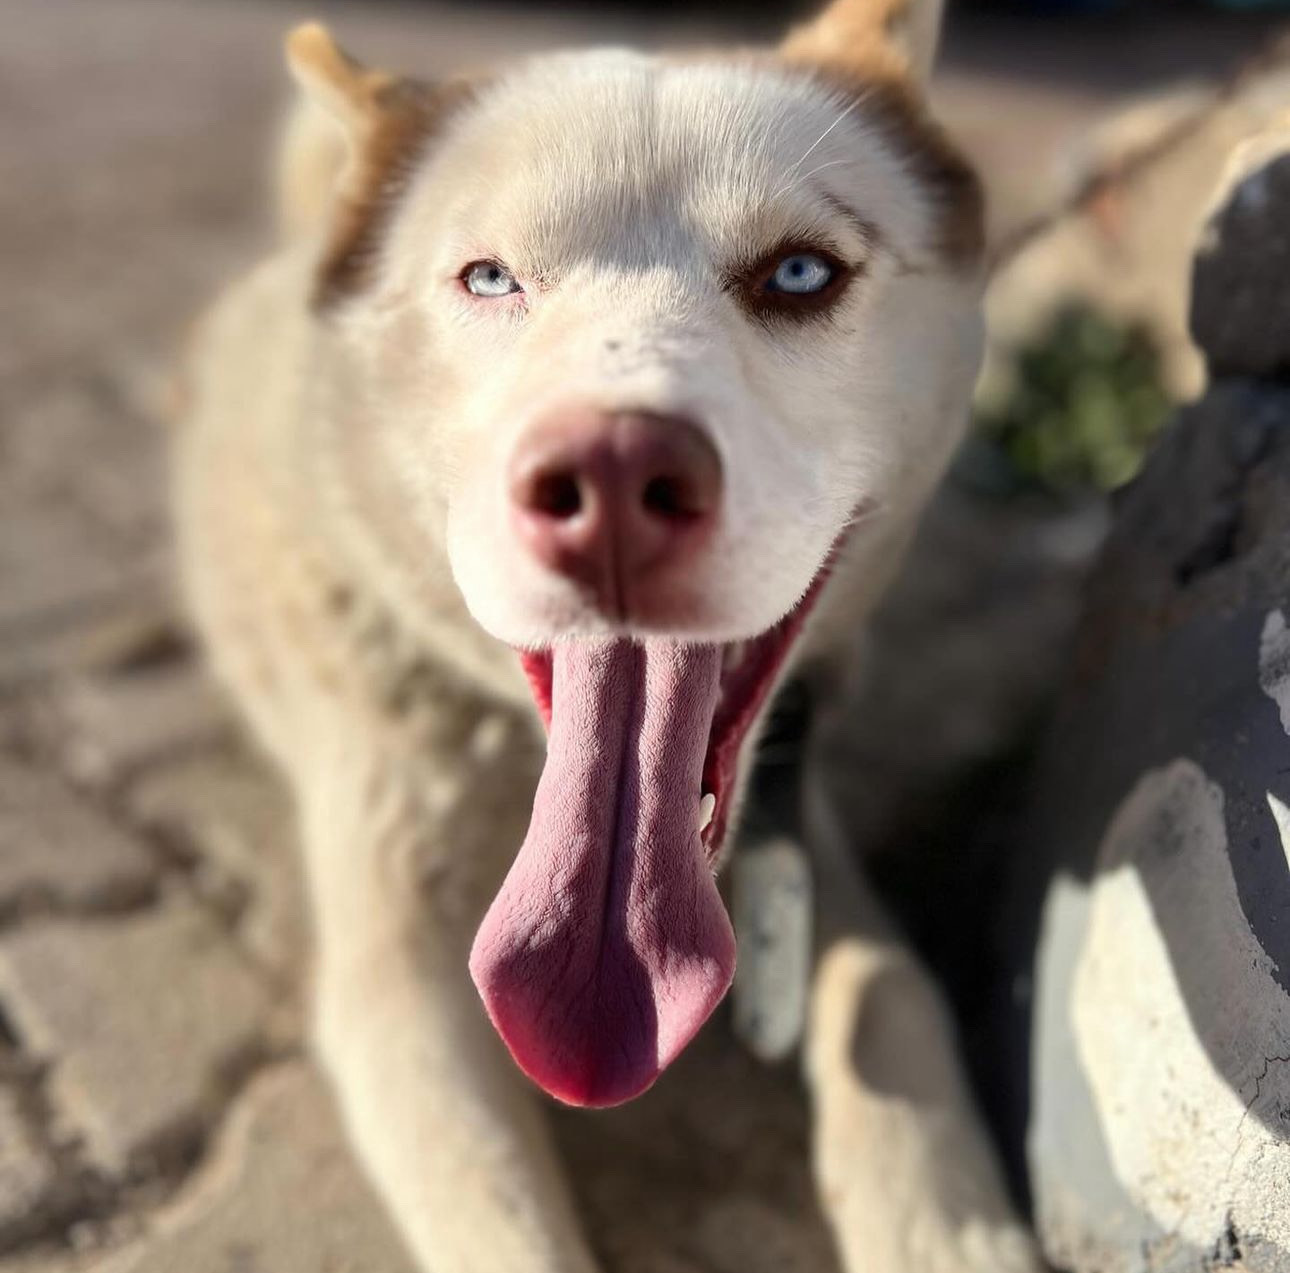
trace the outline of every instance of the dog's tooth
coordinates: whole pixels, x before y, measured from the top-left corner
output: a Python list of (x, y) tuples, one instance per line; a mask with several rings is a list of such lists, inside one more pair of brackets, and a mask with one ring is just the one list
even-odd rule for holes
[(703, 832), (711, 822), (715, 811), (716, 801), (715, 794), (707, 793), (702, 796), (699, 805), (699, 832)]

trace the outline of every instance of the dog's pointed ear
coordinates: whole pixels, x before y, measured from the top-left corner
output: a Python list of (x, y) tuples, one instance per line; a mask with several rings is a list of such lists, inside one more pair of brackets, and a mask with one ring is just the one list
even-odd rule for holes
[(377, 128), (386, 108), (384, 101), (397, 78), (390, 73), (368, 69), (339, 47), (325, 26), (317, 22), (308, 22), (295, 27), (286, 38), (286, 60), (292, 76), (308, 98), (321, 108), (341, 127), (352, 146), (360, 146), (373, 129)]
[(780, 51), (788, 60), (885, 79), (901, 79), (921, 88), (928, 78), (935, 57), (944, 0), (832, 0), (816, 18), (788, 32)]
[(460, 86), (433, 84), (367, 68), (342, 50), (322, 24), (308, 23), (295, 28), (286, 39), (286, 57), (290, 71), (302, 90), (302, 104), (288, 129), (280, 166), (283, 225), (289, 231), (324, 224), (327, 244), (320, 266), (318, 297), (320, 301), (359, 288), (369, 275), (374, 247), (392, 206), (404, 187), (420, 148), (433, 132), (448, 103), (460, 97)]

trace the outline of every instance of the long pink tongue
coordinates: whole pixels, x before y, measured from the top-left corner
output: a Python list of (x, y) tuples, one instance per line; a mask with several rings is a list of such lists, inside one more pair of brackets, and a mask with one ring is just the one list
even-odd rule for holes
[(520, 1067), (549, 1093), (570, 1104), (605, 1107), (640, 1095), (683, 1048), (729, 989), (736, 943), (698, 835), (702, 767), (719, 691), (721, 656), (719, 647), (606, 639), (561, 643), (554, 648), (552, 712), (548, 755), (526, 840), (475, 938), (469, 968), (493, 1022)]

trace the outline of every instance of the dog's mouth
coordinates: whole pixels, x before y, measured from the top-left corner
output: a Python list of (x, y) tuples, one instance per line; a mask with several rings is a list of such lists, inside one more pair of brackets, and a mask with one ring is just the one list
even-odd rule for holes
[(744, 643), (698, 644), (667, 638), (602, 637), (571, 639), (520, 656), (549, 735), (548, 757), (536, 794), (529, 832), (475, 939), (469, 966), (491, 1020), (522, 1070), (548, 1093), (569, 1104), (602, 1107), (642, 1094), (687, 1044), (724, 996), (734, 975), (735, 937), (713, 878), (737, 793), (737, 770), (744, 744), (824, 584), (827, 565), (795, 608), (769, 631)]

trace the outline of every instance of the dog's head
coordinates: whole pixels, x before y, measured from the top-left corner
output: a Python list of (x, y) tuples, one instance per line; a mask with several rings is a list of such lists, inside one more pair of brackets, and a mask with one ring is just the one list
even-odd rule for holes
[(352, 151), (322, 251), (316, 305), (348, 362), (355, 410), (344, 449), (362, 490), (385, 492), (381, 523), (395, 523), (400, 570), (446, 553), (469, 610), (487, 631), (518, 649), (551, 736), (528, 839), (477, 937), (471, 967), (490, 1014), (523, 1069), (568, 1102), (603, 1105), (637, 1095), (683, 1047), (725, 992), (734, 966), (734, 939), (713, 879), (755, 725), (838, 553), (911, 517), (957, 441), (979, 355), (980, 198), (973, 177), (926, 116), (921, 93), (938, 25), (935, 0), (840, 0), (772, 53), (674, 58), (604, 51), (545, 57), (477, 81), (430, 86), (362, 71), (311, 27), (292, 44), (296, 73), (348, 127)]

